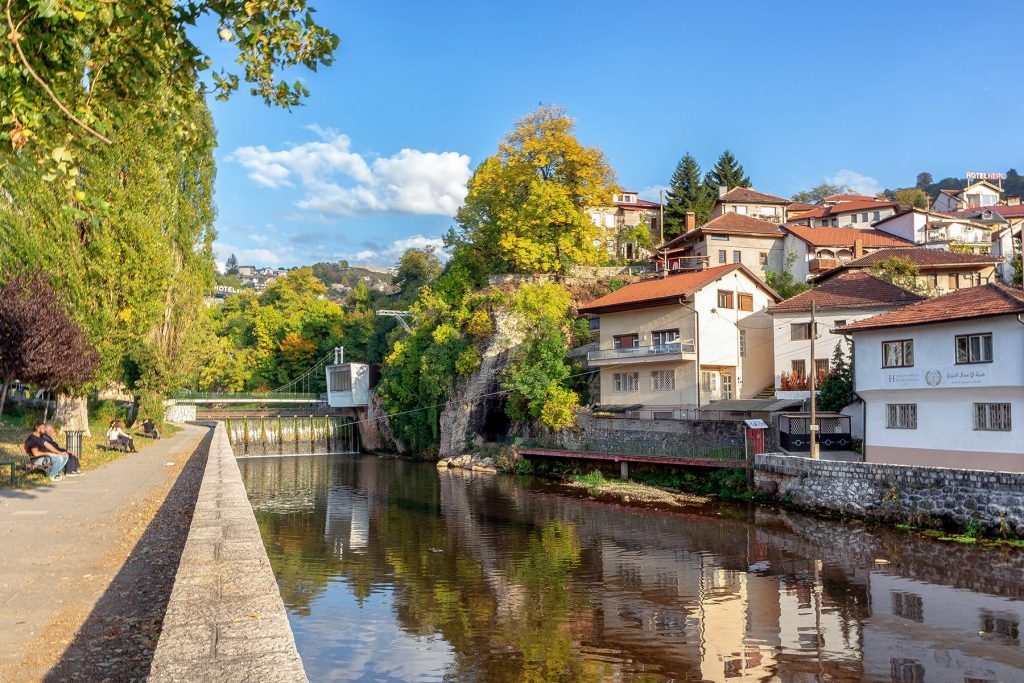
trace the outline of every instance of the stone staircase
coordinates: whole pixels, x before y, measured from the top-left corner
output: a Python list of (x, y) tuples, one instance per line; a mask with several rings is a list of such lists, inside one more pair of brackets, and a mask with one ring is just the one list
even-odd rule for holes
[(752, 398), (756, 399), (773, 399), (775, 396), (775, 388), (774, 383), (769, 385), (763, 389)]

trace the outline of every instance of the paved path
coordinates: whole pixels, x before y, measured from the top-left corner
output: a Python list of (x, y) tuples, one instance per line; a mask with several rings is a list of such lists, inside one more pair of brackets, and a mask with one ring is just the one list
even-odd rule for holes
[(44, 487), (0, 490), (0, 681), (32, 680), (41, 678), (61, 656), (121, 568), (188, 459), (210, 430), (190, 425), (177, 434), (98, 469)]

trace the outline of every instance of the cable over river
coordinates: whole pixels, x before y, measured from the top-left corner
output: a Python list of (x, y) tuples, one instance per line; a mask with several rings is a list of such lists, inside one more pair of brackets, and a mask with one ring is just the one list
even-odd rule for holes
[(671, 512), (596, 502), (547, 481), (437, 469), (432, 465), (385, 456), (250, 457), (238, 461), (310, 680), (401, 681), (835, 681), (935, 682), (950, 681), (1024, 681), (1021, 622), (1024, 617), (1024, 552), (956, 545), (902, 532), (742, 506), (723, 506)]

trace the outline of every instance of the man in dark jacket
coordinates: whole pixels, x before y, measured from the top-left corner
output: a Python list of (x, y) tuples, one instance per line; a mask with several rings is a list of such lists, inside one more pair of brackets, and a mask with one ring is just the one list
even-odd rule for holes
[[(51, 480), (56, 481), (63, 479), (62, 471), (67, 463), (67, 456), (52, 451), (47, 443), (43, 438), (46, 426), (43, 422), (36, 425), (32, 432), (26, 440), (24, 445), (26, 453), (32, 461), (48, 467), (48, 473)], [(40, 458), (46, 458), (46, 460), (40, 462)]]
[(65, 455), (68, 459), (64, 469), (64, 474), (68, 476), (77, 476), (82, 474), (80, 470), (80, 462), (78, 457), (64, 448), (60, 447), (55, 439), (55, 431), (53, 426), (48, 424), (43, 431), (42, 437), (51, 452), (57, 453)]

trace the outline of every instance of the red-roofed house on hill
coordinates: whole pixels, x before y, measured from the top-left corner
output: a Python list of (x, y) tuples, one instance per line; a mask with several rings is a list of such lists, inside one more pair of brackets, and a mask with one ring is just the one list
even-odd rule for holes
[(854, 365), (856, 394), (865, 402), (865, 462), (1024, 472), (1024, 289), (998, 284), (987, 284), (904, 306), (842, 327), (837, 332), (852, 336), (856, 361)]
[[(777, 398), (810, 398), (805, 384), (810, 372), (815, 371), (819, 377), (829, 372), (831, 359), (835, 349), (842, 341), (842, 335), (833, 333), (832, 329), (865, 319), (889, 310), (924, 300), (921, 296), (863, 271), (849, 271), (841, 274), (803, 293), (774, 305), (769, 310), (773, 320), (775, 384)], [(816, 310), (817, 326), (813, 366), (810, 358), (811, 316), (812, 303)], [(855, 424), (854, 436), (860, 439), (859, 430)]]
[(595, 241), (596, 246), (611, 258), (637, 260), (649, 257), (650, 253), (635, 240), (625, 238), (624, 233), (628, 230), (641, 224), (646, 224), (650, 234), (652, 244), (658, 244), (661, 238), (660, 216), (661, 210), (660, 204), (639, 198), (636, 191), (621, 191), (613, 196), (613, 203), (609, 206), (588, 208), (591, 219), (600, 228), (599, 245)]
[(858, 227), (867, 228), (873, 223), (891, 216), (895, 213), (899, 207), (898, 203), (867, 198), (858, 200), (846, 200), (831, 204), (819, 206), (813, 210), (803, 212), (787, 221), (791, 224), (803, 225), (813, 227)]
[(787, 225), (782, 228), (786, 234), (783, 246), (787, 256), (793, 255), (792, 263), (789, 267), (790, 272), (796, 281), (803, 282), (809, 277), (832, 269), (880, 249), (914, 247), (913, 243), (876, 229), (832, 228), (817, 228), (800, 225)]
[(782, 246), (784, 234), (777, 224), (730, 211), (713, 218), (703, 225), (676, 236), (657, 250), (659, 264), (670, 271), (685, 270), (697, 270), (740, 262), (760, 277), (764, 277), (767, 270), (779, 270), (783, 269), (784, 255)]
[(738, 187), (730, 189), (720, 185), (717, 201), (709, 217), (713, 219), (717, 217), (731, 213), (747, 216), (772, 223), (781, 224), (787, 221), (787, 208), (792, 200), (764, 193), (748, 188)]
[(992, 248), (992, 228), (981, 221), (977, 221), (954, 214), (937, 213), (933, 211), (913, 207), (902, 209), (895, 214), (874, 223), (875, 228), (916, 243), (936, 249), (965, 248), (977, 253), (990, 253)]
[(999, 187), (987, 181), (982, 180), (975, 182), (960, 190), (953, 189), (941, 190), (933, 199), (930, 207), (933, 211), (944, 212), (954, 212), (970, 208), (994, 206), (1000, 203), (1002, 191)]
[(993, 282), (995, 278), (995, 267), (1002, 262), (1002, 258), (984, 254), (962, 253), (922, 247), (881, 249), (812, 277), (812, 281), (820, 284), (844, 272), (856, 270), (868, 271), (880, 265), (888, 259), (895, 257), (910, 262), (919, 270), (917, 285), (933, 293), (940, 294)]
[(695, 272), (680, 273), (628, 285), (580, 308), (581, 313), (599, 316), (599, 349), (588, 354), (589, 365), (600, 369), (600, 404), (608, 406), (641, 406), (665, 417), (680, 416), (679, 411), (705, 406), (716, 400), (751, 398), (772, 383), (772, 321), (766, 309), (780, 298), (743, 264), (732, 264)]

